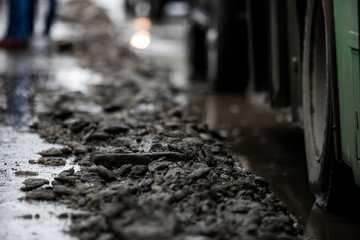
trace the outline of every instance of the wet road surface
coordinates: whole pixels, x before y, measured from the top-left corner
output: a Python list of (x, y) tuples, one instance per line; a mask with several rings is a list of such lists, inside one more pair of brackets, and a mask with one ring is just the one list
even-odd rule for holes
[(289, 212), (295, 216), (304, 228), (306, 235), (322, 240), (353, 239), (359, 239), (360, 233), (359, 207), (355, 206), (344, 210), (343, 206), (331, 211), (325, 211), (316, 204), (307, 182), (307, 176), (303, 130), (286, 121), (286, 115), (274, 110), (269, 109), (262, 101), (262, 96), (246, 99), (240, 96), (209, 93), (201, 95), (190, 93), (190, 103), (199, 109), (204, 118), (212, 127), (222, 130), (230, 149), (245, 168), (269, 181), (272, 191), (283, 201), (287, 204)]
[[(61, 171), (73, 167), (78, 170), (78, 165), (68, 164), (62, 167), (44, 167), (37, 165), (32, 165), (27, 161), (39, 158), (38, 152), (57, 146), (46, 143), (36, 134), (28, 132), (28, 127), (35, 121), (34, 116), (46, 110), (46, 102), (36, 94), (41, 89), (46, 89), (55, 99), (62, 88), (72, 91), (85, 92), (88, 85), (101, 81), (100, 76), (87, 69), (80, 67), (77, 59), (66, 55), (55, 54), (51, 40), (35, 36), (32, 40), (29, 47), (26, 51), (19, 50), (7, 51), (0, 49), (0, 174), (0, 239), (12, 240), (25, 239), (73, 239), (67, 232), (72, 219), (60, 219), (59, 215), (65, 213), (75, 213), (65, 207), (43, 202), (42, 203), (17, 200), (25, 195), (19, 189), (23, 186), (22, 182), (30, 176), (15, 174), (19, 170), (35, 172), (43, 178), (51, 179)], [(65, 38), (72, 34), (76, 34), (71, 26), (61, 23), (55, 25), (53, 40)], [(6, 8), (2, 6), (0, 17), (1, 22), (0, 27), (1, 34), (5, 31)], [(97, 111), (96, 107), (83, 105), (85, 111)]]
[[(255, 101), (246, 99), (235, 95), (218, 95), (213, 93), (205, 86), (205, 91), (197, 91), (187, 79), (186, 50), (184, 42), (186, 30), (183, 26), (184, 20), (179, 20), (160, 25), (154, 25), (149, 30), (152, 36), (149, 48), (145, 50), (133, 50), (138, 54), (146, 57), (153, 56), (156, 61), (170, 63), (169, 70), (172, 74), (172, 80), (175, 87), (183, 89), (188, 87), (187, 94), (179, 94), (179, 102), (187, 103), (199, 111), (210, 126), (219, 130), (228, 140), (229, 146), (244, 167), (257, 174), (264, 177), (270, 182), (272, 190), (288, 205), (289, 210), (305, 228), (306, 234), (320, 240), (331, 239), (358, 239), (360, 235), (360, 224), (358, 210), (352, 212), (352, 214), (327, 212), (317, 206), (307, 184), (305, 157), (302, 130), (288, 123), (285, 115), (269, 109), (263, 102), (263, 96), (255, 96)], [(20, 54), (11, 54), (11, 58), (0, 50), (0, 58), (2, 62), (7, 62), (1, 70), (0, 91), (7, 91), (6, 98), (0, 100), (0, 108), (7, 108), (7, 114), (1, 114), (3, 123), (0, 129), (0, 160), (13, 159), (13, 164), (4, 165), (0, 170), (9, 169), (11, 174), (20, 166), (36, 156), (28, 153), (38, 152), (48, 147), (37, 136), (14, 129), (22, 128), (37, 113), (47, 106), (41, 106), (41, 100), (36, 98), (36, 86), (47, 81), (52, 81), (53, 90), (63, 87), (76, 88), (71, 90), (86, 91), (81, 83), (77, 85), (72, 82), (66, 83), (64, 74), (73, 73), (68, 79), (88, 79), (91, 75), (94, 82), (99, 81), (97, 76), (89, 70), (83, 69), (76, 65), (76, 60), (63, 57), (53, 59), (43, 52), (51, 51), (41, 39), (34, 45), (32, 54), (38, 54), (46, 57), (34, 58), (38, 61), (29, 65), (28, 57)], [(0, 199), (1, 225), (7, 227), (7, 233), (0, 232), (0, 239), (21, 239), (30, 236), (32, 232), (21, 232), (25, 235), (9, 235), (13, 228), (31, 226), (32, 231), (41, 232), (36, 230), (35, 224), (49, 229), (49, 235), (40, 236), (33, 235), (33, 239), (45, 239), (57, 232), (58, 238), (65, 239), (58, 226), (52, 230), (52, 226), (59, 225), (56, 214), (65, 211), (56, 207), (42, 206), (42, 210), (36, 206), (36, 211), (30, 210), (27, 203), (13, 204), (14, 200), (22, 195), (19, 191), (11, 193), (5, 182), (10, 182), (12, 188), (18, 189), (23, 179), (9, 175), (2, 174), (0, 187), (0, 191), (8, 194)], [(130, 39), (135, 29), (130, 28), (122, 28), (124, 36)], [(27, 105), (26, 100), (32, 93), (35, 105)], [(13, 217), (31, 214), (34, 219), (30, 220)], [(52, 68), (46, 63), (50, 59), (53, 63)], [(173, 50), (174, 54), (168, 55), (169, 49)], [(8, 219), (15, 219), (12, 226)], [(47, 222), (49, 226), (43, 225), (40, 221)], [(122, 21), (125, 19), (121, 18), (113, 21)], [(40, 219), (36, 219), (36, 214), (40, 215)], [(62, 220), (60, 225), (67, 225)], [(63, 80), (56, 84), (57, 79)], [(62, 25), (58, 28), (67, 28)]]
[(70, 210), (63, 206), (57, 206), (52, 203), (20, 201), (16, 199), (23, 197), (24, 193), (18, 190), (23, 186), (22, 182), (29, 176), (16, 176), (16, 172), (22, 170), (30, 171), (38, 173), (41, 177), (50, 179), (57, 175), (58, 171), (74, 167), (69, 165), (60, 168), (58, 167), (43, 167), (36, 165), (30, 165), (28, 161), (40, 157), (36, 153), (54, 146), (43, 142), (37, 135), (8, 127), (0, 126), (0, 158), (1, 162), (0, 173), (0, 239), (12, 239), (16, 240), (21, 239), (73, 239), (61, 229), (67, 229), (71, 221), (70, 219), (63, 220), (58, 218), (59, 215)]
[[(254, 173), (267, 179), (270, 183), (271, 188), (278, 197), (287, 204), (289, 210), (304, 228), (305, 233), (312, 238), (322, 240), (359, 239), (360, 233), (360, 207), (354, 206), (349, 209), (344, 209), (342, 205), (337, 209), (325, 211), (317, 205), (308, 185), (305, 154), (304, 138), (302, 129), (294, 125), (286, 114), (271, 109), (267, 106), (264, 95), (257, 94), (246, 97), (230, 94), (217, 94), (212, 92), (207, 84), (189, 81), (186, 59), (186, 42), (183, 34), (186, 34), (186, 28), (182, 29), (177, 26), (178, 33), (174, 39), (168, 27), (175, 24), (172, 20), (171, 23), (153, 26), (154, 31), (150, 30), (152, 34), (152, 43), (149, 48), (139, 53), (158, 59), (165, 59), (177, 72), (172, 80), (175, 88), (186, 89), (186, 96), (179, 94), (179, 101), (187, 104), (201, 114), (205, 122), (211, 127), (217, 129), (227, 138), (227, 142), (230, 149), (243, 166)], [(172, 47), (182, 54), (161, 55), (164, 44)], [(163, 28), (162, 39), (157, 39), (156, 32)], [(179, 20), (178, 24), (185, 23)]]

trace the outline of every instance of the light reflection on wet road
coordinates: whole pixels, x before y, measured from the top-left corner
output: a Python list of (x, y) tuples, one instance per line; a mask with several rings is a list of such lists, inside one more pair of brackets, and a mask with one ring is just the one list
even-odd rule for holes
[[(41, 156), (36, 153), (55, 146), (43, 142), (38, 135), (27, 132), (27, 128), (32, 122), (32, 118), (38, 113), (46, 111), (46, 103), (36, 94), (41, 89), (47, 89), (49, 95), (56, 99), (63, 89), (79, 93), (86, 92), (91, 84), (99, 83), (102, 79), (99, 75), (90, 70), (80, 67), (78, 61), (72, 57), (54, 53), (53, 45), (49, 39), (44, 39), (36, 36), (32, 40), (29, 48), (25, 51), (6, 51), (0, 48), (0, 177), (0, 239), (14, 240), (23, 239), (75, 239), (64, 232), (70, 225), (72, 219), (58, 219), (59, 215), (65, 213), (75, 213), (64, 206), (57, 206), (51, 203), (21, 201), (17, 200), (25, 195), (19, 189), (23, 186), (22, 182), (29, 177), (16, 176), (15, 172), (19, 170), (32, 171), (38, 173), (39, 177), (51, 181), (59, 172), (73, 167), (78, 170), (77, 165), (73, 165), (73, 159), (68, 159), (65, 167), (44, 167), (37, 164), (31, 165), (27, 162), (32, 159), (36, 160)], [(63, 24), (57, 24), (54, 29), (55, 40), (76, 34), (75, 29)], [(89, 111), (96, 112), (101, 111), (95, 106), (89, 106), (84, 103), (81, 107)], [(0, 30), (4, 30), (4, 20), (0, 24)], [(6, 14), (0, 14), (0, 20), (5, 18)], [(0, 12), (4, 13), (5, 9), (1, 7)]]
[(25, 239), (33, 240), (38, 239), (60, 239), (69, 240), (73, 238), (63, 232), (70, 224), (70, 219), (61, 220), (57, 217), (63, 213), (68, 213), (71, 211), (63, 206), (55, 206), (54, 204), (43, 202), (40, 203), (36, 202), (18, 201), (17, 199), (23, 197), (24, 193), (18, 190), (23, 186), (22, 183), (28, 177), (16, 176), (15, 172), (19, 170), (23, 170), (36, 172), (43, 178), (50, 180), (59, 172), (74, 167), (69, 163), (73, 161), (68, 160), (68, 164), (63, 167), (43, 167), (36, 164), (31, 166), (27, 161), (31, 159), (36, 159), (40, 157), (37, 152), (53, 147), (54, 145), (44, 143), (36, 134), (18, 131), (10, 127), (0, 126), (0, 223), (0, 239), (14, 240)]

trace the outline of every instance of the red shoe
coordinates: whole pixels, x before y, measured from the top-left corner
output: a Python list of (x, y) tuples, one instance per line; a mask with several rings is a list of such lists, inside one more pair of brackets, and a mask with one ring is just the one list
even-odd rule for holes
[(8, 49), (22, 48), (27, 46), (28, 42), (27, 39), (13, 37), (5, 36), (0, 42), (0, 47)]

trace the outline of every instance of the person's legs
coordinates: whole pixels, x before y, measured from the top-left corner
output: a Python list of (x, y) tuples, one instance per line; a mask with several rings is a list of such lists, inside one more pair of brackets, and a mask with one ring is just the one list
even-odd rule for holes
[(57, 0), (49, 0), (49, 8), (48, 13), (46, 19), (44, 33), (44, 35), (49, 35), (52, 26), (55, 19), (57, 7)]
[(8, 37), (12, 37), (20, 39), (26, 39), (28, 38), (29, 28), (28, 13), (29, 1), (27, 0), (11, 0), (10, 2), (9, 0), (10, 9), (10, 13), (9, 26), (7, 34)]
[(9, 20), (8, 27), (6, 35), (0, 42), (0, 47), (9, 48), (13, 48), (26, 46), (29, 34), (28, 10), (29, 4), (28, 0), (10, 0), (9, 3)]
[(29, 8), (28, 6), (29, 10), (28, 12), (29, 26), (29, 35), (32, 35), (34, 31), (34, 25), (37, 9), (36, 11), (37, 4), (37, 0), (29, 0)]

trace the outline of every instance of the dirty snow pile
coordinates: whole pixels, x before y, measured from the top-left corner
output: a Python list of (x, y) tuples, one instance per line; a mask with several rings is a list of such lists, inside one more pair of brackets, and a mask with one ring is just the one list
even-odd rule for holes
[[(89, 93), (69, 92), (62, 91), (51, 95), (43, 93), (47, 103), (47, 110), (38, 115), (38, 120), (31, 128), (49, 142), (63, 144), (63, 148), (49, 150), (41, 152), (42, 158), (30, 160), (28, 164), (40, 164), (53, 167), (70, 162), (81, 166), (81, 170), (77, 171), (72, 168), (59, 173), (54, 179), (41, 179), (41, 175), (29, 179), (23, 184), (24, 199), (28, 201), (50, 201), (68, 206), (72, 209), (79, 209), (82, 213), (62, 213), (59, 218), (72, 218), (71, 234), (81, 239), (109, 240), (114, 239), (181, 239), (185, 240), (234, 239), (304, 239), (301, 230), (287, 211), (283, 203), (278, 200), (270, 190), (268, 182), (244, 169), (225, 149), (218, 134), (207, 127), (198, 117), (185, 106), (180, 106), (174, 101), (176, 92), (167, 84), (167, 75), (160, 69), (136, 58), (127, 50), (116, 44), (109, 21), (102, 15), (101, 11), (87, 1), (82, 0), (70, 2), (75, 10), (78, 4), (84, 16), (86, 12), (106, 26), (107, 32), (102, 31), (97, 35), (88, 16), (81, 17), (76, 24), (81, 25), (88, 37), (59, 43), (59, 50), (79, 56), (85, 65), (102, 74), (105, 78), (103, 83), (91, 86)], [(100, 112), (85, 111), (89, 104), (101, 108)], [(111, 44), (118, 54), (110, 54), (106, 44)], [(61, 13), (66, 19), (66, 11)]]

